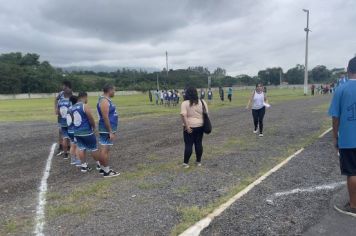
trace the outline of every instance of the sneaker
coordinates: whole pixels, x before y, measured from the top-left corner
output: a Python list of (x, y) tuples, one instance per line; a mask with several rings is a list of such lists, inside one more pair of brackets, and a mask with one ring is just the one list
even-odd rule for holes
[(189, 169), (189, 165), (185, 163), (183, 163), (183, 168), (187, 169), (188, 167)]
[(257, 129), (252, 132), (255, 134), (257, 134), (258, 130)]
[(101, 166), (97, 164), (96, 166), (96, 170), (101, 170)]
[(196, 162), (197, 166), (200, 167), (202, 166), (201, 162)]
[(341, 213), (351, 216), (356, 217), (356, 208), (352, 208), (350, 207), (350, 203), (345, 204), (344, 206), (340, 206), (334, 205), (334, 209)]
[(65, 160), (69, 158), (69, 157), (68, 153), (64, 153), (63, 159)]
[(78, 159), (76, 159), (75, 166), (77, 167), (81, 167), (81, 161)]
[(73, 158), (72, 156), (70, 164), (72, 165), (76, 165), (76, 158)]
[(264, 135), (261, 133), (260, 132), (259, 137), (263, 137)]
[(103, 169), (101, 169), (100, 168), (99, 173), (103, 175), (105, 173)]
[(60, 150), (57, 150), (56, 155), (57, 156), (61, 156), (64, 152)]
[(92, 168), (90, 167), (81, 167), (81, 171), (82, 173), (86, 173), (92, 170)]
[(103, 171), (104, 172), (103, 177), (105, 178), (109, 178), (118, 176), (121, 174), (118, 172), (116, 172), (112, 170), (110, 170), (110, 171), (106, 173)]

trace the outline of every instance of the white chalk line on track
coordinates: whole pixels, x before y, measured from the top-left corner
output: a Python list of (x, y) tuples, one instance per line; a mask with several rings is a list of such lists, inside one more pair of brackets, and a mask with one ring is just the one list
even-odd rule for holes
[(49, 154), (41, 181), (39, 189), (39, 193), (38, 202), (36, 210), (35, 226), (34, 233), (37, 236), (43, 236), (43, 230), (45, 222), (45, 216), (44, 212), (46, 203), (47, 183), (47, 179), (48, 179), (51, 167), (52, 160), (53, 158), (56, 145), (56, 143), (53, 143)]
[[(234, 196), (214, 210), (214, 211), (204, 218), (197, 222), (192, 226), (187, 229), (182, 233), (181, 232), (180, 236), (199, 236), (202, 230), (209, 226), (213, 219), (221, 214), (234, 203), (263, 181), (264, 180), (273, 173), (280, 169), (296, 156), (301, 153), (304, 149), (303, 147), (296, 152), (267, 172)], [(327, 130), (319, 136), (319, 139), (323, 137), (333, 129), (331, 128)]]
[(267, 198), (266, 201), (271, 204), (273, 204), (275, 199), (280, 197), (285, 196), (302, 193), (311, 193), (326, 190), (333, 190), (342, 186), (345, 186), (346, 182), (347, 181), (341, 181), (343, 182), (339, 182), (322, 185), (305, 188), (298, 188), (291, 190), (282, 192), (278, 192)]

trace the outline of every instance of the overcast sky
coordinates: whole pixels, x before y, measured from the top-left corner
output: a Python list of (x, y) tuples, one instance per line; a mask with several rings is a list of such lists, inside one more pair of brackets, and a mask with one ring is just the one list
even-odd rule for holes
[(197, 0), (47, 0), (0, 0), (0, 53), (16, 51), (37, 53), (41, 55), (41, 60), (48, 60), (52, 64), (58, 66), (89, 65), (123, 66), (164, 68), (165, 64), (165, 50), (169, 52), (169, 67), (174, 69), (200, 65), (213, 69), (219, 66), (225, 68), (230, 76), (245, 73), (252, 75), (267, 67), (280, 66), (285, 70), (298, 64), (304, 64), (306, 13), (301, 10), (305, 8), (310, 9), (310, 67), (322, 64), (332, 67), (345, 67), (348, 61), (356, 52), (356, 0)]

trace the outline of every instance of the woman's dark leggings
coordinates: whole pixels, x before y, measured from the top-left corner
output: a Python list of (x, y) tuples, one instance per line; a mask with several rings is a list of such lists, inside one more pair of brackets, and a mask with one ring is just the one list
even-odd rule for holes
[(254, 127), (256, 131), (259, 126), (259, 130), (262, 135), (263, 131), (263, 121), (265, 113), (265, 107), (264, 107), (260, 109), (252, 109), (252, 114), (254, 123)]
[(197, 162), (201, 162), (201, 158), (203, 153), (203, 147), (202, 143), (203, 137), (203, 127), (199, 127), (195, 128), (192, 128), (193, 132), (190, 134), (184, 130), (183, 134), (184, 138), (185, 147), (184, 156), (184, 163), (188, 164), (189, 162), (190, 156), (191, 158), (193, 145), (194, 144), (197, 161)]

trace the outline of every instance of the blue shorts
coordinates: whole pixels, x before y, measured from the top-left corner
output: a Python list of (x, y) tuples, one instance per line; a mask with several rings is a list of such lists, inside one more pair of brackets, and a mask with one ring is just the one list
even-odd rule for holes
[(113, 144), (112, 140), (110, 140), (110, 138), (109, 133), (100, 133), (99, 136), (99, 141), (100, 145), (108, 146), (112, 146)]
[(70, 139), (70, 138), (68, 134), (68, 127), (61, 127), (62, 134), (62, 138), (65, 139)]
[(74, 133), (68, 132), (68, 135), (70, 139), (71, 143), (76, 144), (76, 138), (74, 137)]
[(98, 150), (96, 139), (95, 135), (93, 134), (86, 136), (75, 136), (75, 138), (77, 142), (77, 147), (80, 149), (78, 150), (85, 151), (83, 150), (91, 151), (93, 152)]

